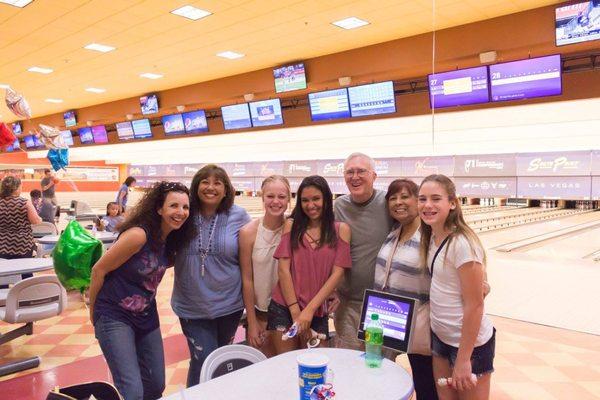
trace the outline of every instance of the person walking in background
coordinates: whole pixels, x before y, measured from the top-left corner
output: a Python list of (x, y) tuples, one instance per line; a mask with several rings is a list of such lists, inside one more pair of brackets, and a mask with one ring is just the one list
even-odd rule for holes
[(431, 340), (433, 359), (434, 379), (451, 378), (450, 385), (436, 387), (441, 400), (465, 399), (485, 400), (489, 398), (495, 348), (495, 329), (484, 311), (484, 298), (486, 290), (485, 277), (486, 258), (484, 249), (478, 237), (464, 220), (454, 183), (445, 175), (430, 175), (423, 180), (419, 189), (418, 206), (422, 231), (420, 247), (421, 262), (428, 267), (432, 277), (430, 295)]
[[(22, 188), (20, 179), (13, 176), (5, 176), (0, 183), (0, 258), (8, 259), (27, 258), (32, 257), (35, 246), (31, 224), (40, 224), (42, 220), (37, 213), (31, 201), (24, 198), (20, 197)], [(23, 279), (33, 276), (32, 274), (22, 274)]]
[(40, 190), (35, 189), (30, 191), (30, 198), (38, 214), (41, 218), (43, 222), (47, 222), (55, 224), (55, 216), (56, 214), (55, 207), (49, 199), (42, 198), (42, 195)]
[[(310, 176), (303, 179), (297, 191), (297, 202), (290, 219), (286, 221), (281, 241), (273, 256), (278, 259), (279, 282), (274, 288), (268, 312), (268, 330), (273, 331), (273, 341), (277, 354), (303, 348), (312, 335), (311, 329), (329, 339), (327, 300), (342, 279), (344, 271), (352, 267), (349, 245), (351, 234), (347, 224), (334, 221), (333, 204), (333, 197), (326, 180), (320, 176)], [(281, 335), (295, 323), (298, 328), (297, 336), (284, 342)], [(328, 341), (322, 340), (320, 346), (326, 346)]]
[(95, 329), (95, 334), (111, 372), (115, 385), (125, 400), (147, 400), (161, 398), (165, 385), (165, 362), (156, 301), (156, 292), (167, 268), (173, 265), (174, 258), (189, 230), (182, 229), (189, 215), (189, 191), (184, 185), (176, 182), (158, 182), (143, 197), (122, 226), (122, 232), (117, 240), (92, 268), (90, 290), (90, 317)]
[(57, 219), (60, 215), (60, 209), (55, 192), (56, 186), (59, 182), (59, 180), (53, 173), (50, 169), (44, 169), (44, 176), (40, 182), (41, 186), (42, 198), (51, 202), (56, 208), (56, 212), (55, 216)]
[(363, 348), (363, 344), (357, 339), (357, 334), (364, 292), (368, 288), (373, 288), (375, 261), (382, 244), (392, 228), (392, 220), (389, 215), (385, 197), (385, 192), (374, 189), (374, 182), (377, 176), (373, 159), (362, 153), (353, 153), (344, 162), (344, 177), (349, 193), (336, 199), (334, 209), (336, 221), (345, 222), (350, 226), (352, 235), (350, 244), (352, 259), (352, 268), (345, 271), (344, 279), (337, 291), (340, 303), (335, 313), (336, 347), (348, 348), (359, 350)]
[(242, 228), (239, 235), (240, 259), (242, 278), (243, 297), (247, 316), (247, 340), (250, 345), (261, 350), (265, 355), (270, 356), (274, 355), (271, 338), (267, 331), (268, 309), (273, 288), (278, 283), (277, 261), (273, 255), (280, 242), (285, 220), (285, 213), (288, 208), (291, 196), (290, 184), (285, 177), (278, 175), (268, 176), (261, 184), (261, 193), (264, 210), (264, 215), (260, 218), (255, 219)]
[[(397, 179), (390, 183), (385, 197), (387, 201), (389, 214), (399, 225), (386, 238), (377, 256), (373, 289), (419, 299), (419, 308), (415, 310), (416, 320), (412, 327), (411, 342), (409, 343), (408, 354), (417, 400), (438, 400), (436, 386), (434, 381), (430, 345), (429, 293), (431, 280), (428, 269), (421, 265), (419, 251), (421, 234), (419, 229), (421, 223), (418, 212), (418, 187), (413, 181), (405, 179)], [(398, 353), (386, 348), (386, 355), (394, 361)]]
[(174, 287), (171, 302), (172, 308), (178, 317), (190, 351), (190, 365), (187, 378), (187, 387), (198, 384), (203, 363), (206, 358), (213, 350), (232, 342), (243, 311), (242, 288), (238, 242), (240, 229), (250, 221), (250, 217), (244, 209), (234, 204), (235, 191), (224, 169), (214, 164), (209, 164), (197, 171), (192, 180), (191, 187), (190, 226), (193, 232), (176, 258)]
[(125, 213), (128, 199), (129, 189), (134, 186), (136, 182), (136, 178), (132, 177), (133, 176), (128, 176), (123, 183), (120, 188), (117, 194), (116, 201), (115, 201), (119, 207), (121, 214)]

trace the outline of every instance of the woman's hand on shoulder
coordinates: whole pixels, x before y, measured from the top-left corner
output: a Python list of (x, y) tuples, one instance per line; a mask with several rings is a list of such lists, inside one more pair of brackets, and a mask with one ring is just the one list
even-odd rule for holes
[(351, 230), (350, 226), (346, 223), (342, 222), (340, 222), (339, 229), (339, 235), (341, 239), (348, 243), (350, 243), (351, 237)]
[(291, 218), (287, 218), (285, 221), (283, 231), (284, 234), (287, 233), (291, 232), (292, 227), (293, 223), (293, 219)]

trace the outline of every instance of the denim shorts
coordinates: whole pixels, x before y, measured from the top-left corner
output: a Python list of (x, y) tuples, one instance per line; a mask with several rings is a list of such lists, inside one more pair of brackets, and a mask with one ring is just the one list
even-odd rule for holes
[[(471, 357), (472, 373), (479, 375), (494, 372), (493, 362), (495, 354), (495, 343), (496, 329), (494, 328), (491, 338), (484, 344), (474, 348)], [(433, 355), (447, 359), (449, 362), (451, 367), (454, 367), (458, 352), (458, 348), (453, 346), (448, 345), (441, 341), (432, 330), (431, 335), (431, 346)]]
[[(271, 301), (268, 310), (268, 315), (267, 330), (280, 330), (282, 327), (287, 330), (293, 323), (291, 314), (287, 307), (281, 305), (272, 300)], [(325, 334), (328, 340), (329, 339), (328, 316), (318, 317), (319, 316), (314, 316), (311, 322), (311, 328), (318, 333)]]

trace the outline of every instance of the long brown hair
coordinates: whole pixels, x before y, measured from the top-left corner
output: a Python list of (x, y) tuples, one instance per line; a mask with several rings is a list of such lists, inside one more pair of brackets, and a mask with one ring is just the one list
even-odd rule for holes
[[(438, 184), (445, 190), (448, 195), (448, 200), (455, 203), (455, 208), (450, 210), (444, 224), (444, 228), (451, 232), (446, 247), (446, 254), (454, 238), (462, 234), (467, 240), (471, 249), (472, 254), (476, 255), (476, 249), (480, 249), (483, 254), (482, 264), (485, 270), (487, 259), (483, 245), (475, 232), (469, 227), (464, 218), (459, 200), (456, 195), (456, 188), (453, 182), (447, 176), (440, 174), (434, 174), (426, 177), (421, 183), (419, 190), (426, 182), (433, 182)], [(421, 220), (421, 231), (420, 254), (421, 263), (427, 268), (428, 264), (427, 258), (432, 236), (432, 228)]]

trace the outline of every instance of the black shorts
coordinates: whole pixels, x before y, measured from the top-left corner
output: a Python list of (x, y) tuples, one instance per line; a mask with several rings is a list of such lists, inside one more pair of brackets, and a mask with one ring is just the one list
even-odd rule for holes
[[(284, 306), (279, 304), (272, 300), (271, 301), (268, 310), (268, 315), (267, 330), (277, 330), (281, 331), (282, 329), (286, 330), (290, 328), (293, 323), (292, 317), (290, 311)], [(311, 322), (311, 328), (318, 333), (325, 334), (328, 340), (329, 339), (328, 318), (327, 316), (320, 317), (314, 316)]]
[[(496, 330), (494, 327), (492, 337), (484, 344), (474, 348), (471, 357), (472, 373), (479, 375), (494, 372), (493, 362), (495, 354), (495, 342)], [(432, 330), (431, 335), (431, 347), (433, 355), (447, 359), (449, 362), (451, 367), (454, 367), (458, 352), (458, 348), (449, 345), (441, 341)]]

